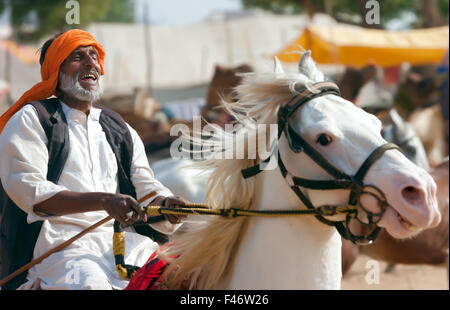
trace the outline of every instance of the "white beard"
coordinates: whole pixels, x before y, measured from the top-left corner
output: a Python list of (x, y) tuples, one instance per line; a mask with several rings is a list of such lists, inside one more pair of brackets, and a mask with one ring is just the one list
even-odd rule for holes
[(103, 93), (103, 84), (100, 75), (98, 78), (98, 88), (94, 90), (87, 90), (81, 86), (78, 80), (80, 73), (77, 74), (72, 78), (68, 75), (60, 71), (59, 76), (59, 89), (64, 92), (78, 99), (78, 100), (94, 102), (100, 99)]

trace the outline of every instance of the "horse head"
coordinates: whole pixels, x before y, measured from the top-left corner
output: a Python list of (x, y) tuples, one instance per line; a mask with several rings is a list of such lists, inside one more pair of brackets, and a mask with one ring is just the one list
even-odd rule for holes
[[(354, 179), (367, 159), (386, 142), (381, 135), (382, 125), (379, 119), (333, 93), (315, 97), (309, 100), (292, 113), (288, 122), (294, 132), (290, 133), (300, 137), (316, 152), (309, 155), (304, 152), (296, 152), (289, 141), (280, 140), (280, 154), (286, 162), (286, 168), (292, 175), (309, 180), (330, 180), (330, 171), (313, 157), (321, 156), (337, 170), (343, 172), (344, 179)], [(436, 201), (436, 186), (430, 175), (422, 168), (415, 165), (396, 149), (388, 149), (383, 152), (365, 168), (366, 175), (361, 179), (356, 181), (362, 187), (358, 190), (363, 192), (358, 202), (358, 220), (366, 223), (369, 217), (375, 215), (380, 216), (375, 223), (380, 227), (384, 227), (395, 238), (405, 238), (411, 236), (424, 229), (435, 227), (440, 222), (440, 215)], [(277, 80), (285, 80), (286, 90), (292, 96), (298, 95), (298, 89), (302, 90), (309, 85), (311, 91), (320, 93), (320, 89), (314, 90), (315, 86), (324, 82), (324, 76), (317, 68), (308, 51), (301, 58), (299, 65), (299, 81), (287, 75), (288, 80), (278, 75)], [(304, 188), (304, 196), (308, 197), (312, 205), (347, 205), (349, 192), (345, 189), (335, 190), (333, 195), (324, 195), (323, 189)], [(285, 131), (284, 140), (290, 140)], [(302, 85), (299, 89), (298, 84)]]

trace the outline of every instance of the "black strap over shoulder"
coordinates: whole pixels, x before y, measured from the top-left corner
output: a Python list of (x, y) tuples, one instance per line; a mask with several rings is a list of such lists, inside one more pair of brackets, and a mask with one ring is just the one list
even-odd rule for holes
[(68, 156), (69, 150), (69, 137), (67, 125), (67, 121), (63, 112), (58, 98), (51, 98), (46, 100), (38, 101), (29, 103), (36, 109), (41, 124), (46, 134), (48, 141), (49, 163), (48, 161), (47, 179), (55, 183), (58, 181)]
[(133, 143), (131, 134), (125, 122), (118, 113), (106, 108), (96, 105), (95, 107), (100, 108), (102, 111), (99, 121), (105, 134), (106, 138), (110, 144), (115, 155), (117, 161), (119, 180), (119, 188), (121, 193), (130, 195), (136, 199), (136, 192), (131, 180), (131, 166), (133, 155)]

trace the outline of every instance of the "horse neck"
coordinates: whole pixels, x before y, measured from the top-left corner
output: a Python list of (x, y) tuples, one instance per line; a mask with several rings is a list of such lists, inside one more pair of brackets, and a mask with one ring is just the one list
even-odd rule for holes
[[(312, 216), (297, 216), (295, 217), (287, 217), (269, 218), (259, 217), (251, 218), (234, 261), (234, 267), (231, 272), (227, 288), (235, 289), (339, 289), (341, 277), (341, 239), (335, 229), (320, 222)], [(258, 176), (257, 193), (261, 198), (257, 204), (259, 210), (298, 208), (304, 208), (300, 201), (289, 187), (278, 169), (270, 171), (265, 171)]]

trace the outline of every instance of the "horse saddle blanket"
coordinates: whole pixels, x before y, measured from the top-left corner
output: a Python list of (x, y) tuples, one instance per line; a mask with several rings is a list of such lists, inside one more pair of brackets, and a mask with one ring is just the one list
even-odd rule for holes
[(161, 276), (164, 270), (169, 263), (157, 257), (157, 252), (153, 252), (152, 254), (143, 267), (141, 267), (131, 279), (125, 290), (163, 290), (167, 289), (163, 283)]

